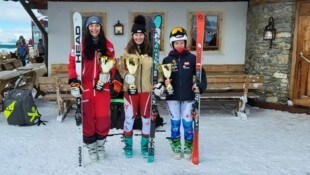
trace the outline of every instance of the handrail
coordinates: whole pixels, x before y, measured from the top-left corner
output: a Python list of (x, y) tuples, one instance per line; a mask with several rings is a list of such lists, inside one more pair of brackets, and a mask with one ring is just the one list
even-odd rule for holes
[(310, 64), (310, 60), (305, 57), (304, 57), (302, 52), (300, 52), (300, 54), (301, 58), (302, 58), (307, 62)]

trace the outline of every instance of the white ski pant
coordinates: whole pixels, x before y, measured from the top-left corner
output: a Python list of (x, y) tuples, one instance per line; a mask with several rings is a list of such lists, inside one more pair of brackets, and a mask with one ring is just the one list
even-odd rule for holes
[(135, 117), (136, 117), (138, 112), (138, 108), (140, 108), (139, 113), (141, 115), (142, 121), (142, 135), (148, 136), (150, 133), (150, 125), (151, 121), (150, 114), (150, 100), (151, 98), (150, 93), (139, 93), (138, 95), (132, 96), (125, 93), (124, 96), (124, 108), (125, 114), (124, 129), (124, 134), (125, 136), (129, 136), (133, 134), (133, 128)]
[(193, 105), (194, 101), (181, 101), (169, 100), (168, 102), (167, 100), (168, 110), (171, 122), (171, 139), (175, 139), (180, 138), (180, 130), (181, 120), (182, 118), (182, 123), (184, 131), (184, 138), (191, 141), (193, 138), (193, 121), (191, 113), (192, 107), (192, 103)]

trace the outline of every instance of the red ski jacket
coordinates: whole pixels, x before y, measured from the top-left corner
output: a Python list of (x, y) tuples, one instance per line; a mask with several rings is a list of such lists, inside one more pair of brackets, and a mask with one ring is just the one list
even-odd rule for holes
[[(96, 52), (94, 55), (94, 59), (90, 60), (88, 59), (82, 58), (82, 82), (86, 82), (93, 81), (95, 86), (95, 84), (98, 80), (100, 71), (99, 60), (97, 57), (98, 53)], [(69, 74), (69, 80), (77, 77), (75, 66), (75, 49), (74, 46), (69, 56), (69, 62), (68, 66)], [(111, 42), (107, 40), (106, 44), (107, 46), (107, 54), (106, 56), (114, 58), (115, 54), (114, 48), (112, 43)], [(83, 49), (81, 50), (84, 50), (84, 46)]]

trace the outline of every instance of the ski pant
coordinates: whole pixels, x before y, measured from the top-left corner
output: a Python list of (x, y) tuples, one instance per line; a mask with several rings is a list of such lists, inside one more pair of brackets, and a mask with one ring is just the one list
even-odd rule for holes
[(85, 85), (83, 81), (83, 90), (84, 88), (82, 99), (83, 121), (83, 137), (84, 143), (88, 144), (93, 143), (97, 140), (105, 139), (109, 132), (111, 124), (110, 115), (110, 94), (109, 89), (105, 89), (101, 92), (97, 91), (93, 89), (93, 85), (92, 83), (86, 84)]
[(170, 116), (171, 124), (171, 139), (175, 139), (180, 138), (180, 127), (182, 121), (184, 132), (184, 138), (191, 141), (193, 138), (193, 119), (191, 113), (193, 101), (181, 101), (169, 100), (167, 101), (169, 116)]
[(21, 61), (23, 66), (27, 65), (26, 64), (26, 55), (24, 56), (20, 56)]
[(150, 118), (151, 98), (151, 94), (147, 92), (142, 92), (135, 95), (128, 95), (128, 93), (124, 93), (124, 108), (125, 112), (124, 131), (124, 136), (131, 136), (133, 133), (133, 126), (135, 117), (138, 115), (138, 108), (139, 110), (139, 115), (141, 115), (142, 121), (142, 135), (147, 136), (150, 134)]

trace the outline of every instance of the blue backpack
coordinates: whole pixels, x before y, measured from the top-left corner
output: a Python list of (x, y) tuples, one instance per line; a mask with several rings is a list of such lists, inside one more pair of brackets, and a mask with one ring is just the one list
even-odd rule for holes
[(24, 56), (26, 52), (26, 48), (25, 45), (20, 45), (19, 48), (19, 54), (20, 56)]

